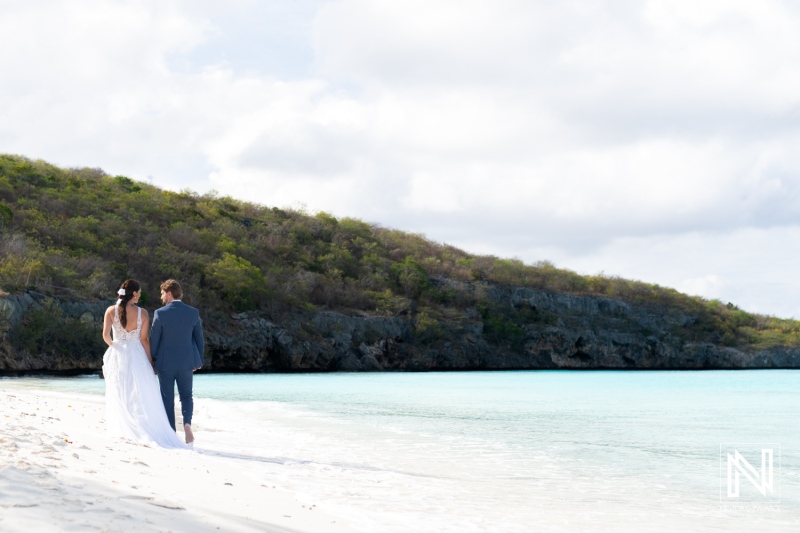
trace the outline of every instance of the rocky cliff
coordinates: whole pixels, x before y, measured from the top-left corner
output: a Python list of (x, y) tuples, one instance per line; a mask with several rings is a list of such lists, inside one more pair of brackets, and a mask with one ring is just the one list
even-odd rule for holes
[[(423, 321), (414, 316), (388, 317), (323, 311), (286, 314), (272, 321), (260, 312), (233, 314), (203, 313), (207, 343), (204, 370), (213, 372), (394, 371), (534, 369), (681, 369), (800, 368), (800, 347), (783, 347), (759, 350), (693, 341), (690, 332), (695, 317), (664, 308), (635, 306), (605, 297), (581, 296), (475, 282), (431, 279), (439, 288), (471, 295), (488, 305), (484, 309), (466, 308), (462, 315)], [(0, 296), (0, 373), (43, 372), (87, 372), (100, 370), (104, 345), (100, 339), (103, 312), (111, 302), (56, 298), (32, 292)], [(512, 324), (503, 317), (514, 315), (525, 319)]]
[(70, 373), (96, 372), (102, 365), (102, 322), (104, 311), (112, 302), (88, 301), (77, 299), (54, 299), (35, 292), (0, 296), (0, 373), (39, 372)]

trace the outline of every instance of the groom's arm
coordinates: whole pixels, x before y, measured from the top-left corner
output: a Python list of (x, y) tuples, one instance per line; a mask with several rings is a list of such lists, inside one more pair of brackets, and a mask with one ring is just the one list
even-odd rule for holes
[(192, 333), (193, 341), (197, 349), (194, 367), (195, 367), (195, 370), (201, 368), (203, 364), (204, 346), (204, 338), (202, 328), (202, 322), (198, 315), (197, 321), (194, 326)]
[(161, 338), (162, 330), (162, 324), (159, 318), (159, 313), (157, 309), (154, 314), (151, 330), (150, 345), (152, 358), (155, 366), (158, 355), (158, 349)]

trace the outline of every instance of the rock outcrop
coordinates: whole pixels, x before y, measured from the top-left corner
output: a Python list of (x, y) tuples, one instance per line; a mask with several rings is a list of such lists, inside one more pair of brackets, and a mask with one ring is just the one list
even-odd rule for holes
[[(56, 299), (31, 291), (26, 293), (8, 295), (0, 298), (0, 373), (48, 372), (69, 374), (95, 372), (102, 366), (102, 323), (104, 311), (113, 302), (89, 301), (78, 299)], [(32, 337), (29, 328), (37, 327), (40, 338), (36, 346), (42, 349), (30, 349), (12, 341), (11, 337)], [(47, 319), (29, 327), (23, 322), (23, 318), (37, 312)]]
[[(411, 317), (386, 317), (325, 311), (314, 313), (289, 313), (274, 322), (261, 312), (233, 314), (203, 313), (207, 344), (204, 371), (221, 372), (429, 371), (434, 370), (565, 369), (701, 369), (800, 368), (800, 347), (761, 350), (727, 347), (719, 343), (697, 342), (684, 333), (697, 317), (667, 309), (637, 307), (622, 301), (602, 297), (580, 296), (477, 282), (432, 279), (442, 289), (469, 295), (496, 308), (524, 314), (528, 321), (511, 329), (508, 337), (488, 329), (492, 324), (484, 311), (468, 307), (462, 316), (438, 321), (435, 336), (421, 334), (418, 321)], [(0, 297), (0, 373), (98, 371), (102, 363), (102, 345), (85, 353), (70, 353), (55, 345), (32, 354), (30, 349), (16, 347), (9, 337), (23, 325), (22, 318), (49, 305), (65, 326), (82, 327), (99, 340), (103, 311), (113, 302), (55, 299), (31, 292)]]

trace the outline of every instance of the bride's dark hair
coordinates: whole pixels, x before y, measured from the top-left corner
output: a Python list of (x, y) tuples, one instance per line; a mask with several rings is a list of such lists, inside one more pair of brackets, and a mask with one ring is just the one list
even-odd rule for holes
[(120, 308), (119, 312), (120, 322), (124, 329), (127, 327), (127, 304), (133, 297), (135, 292), (140, 291), (140, 285), (136, 280), (129, 279), (122, 284), (120, 288), (125, 290), (125, 295), (119, 295), (118, 305)]

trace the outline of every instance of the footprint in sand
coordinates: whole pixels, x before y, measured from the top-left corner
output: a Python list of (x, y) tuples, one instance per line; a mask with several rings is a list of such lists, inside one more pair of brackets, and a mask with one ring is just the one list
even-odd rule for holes
[(33, 454), (52, 453), (57, 451), (56, 449), (50, 446), (45, 446), (40, 449), (41, 450), (37, 450), (30, 452)]
[(185, 510), (185, 508), (177, 505), (167, 503), (163, 503), (151, 501), (148, 502), (151, 505), (160, 507), (173, 510)]

